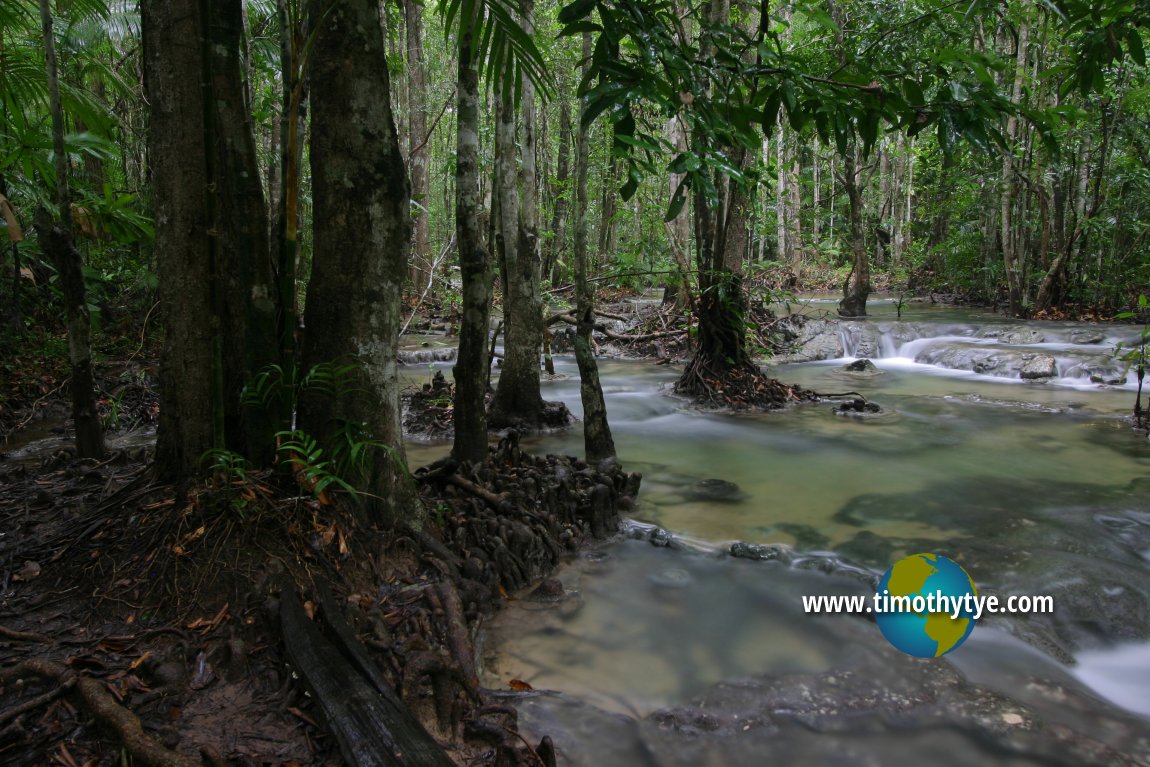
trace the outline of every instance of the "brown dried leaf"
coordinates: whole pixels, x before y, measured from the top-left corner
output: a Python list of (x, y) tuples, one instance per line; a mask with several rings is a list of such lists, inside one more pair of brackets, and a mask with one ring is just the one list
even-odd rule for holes
[(513, 691), (530, 691), (534, 689), (530, 684), (525, 681), (518, 679), (511, 679), (508, 684), (509, 688)]
[(24, 562), (23, 567), (12, 576), (12, 581), (30, 581), (38, 577), (41, 573), (41, 567), (39, 563), (34, 561), (29, 560)]

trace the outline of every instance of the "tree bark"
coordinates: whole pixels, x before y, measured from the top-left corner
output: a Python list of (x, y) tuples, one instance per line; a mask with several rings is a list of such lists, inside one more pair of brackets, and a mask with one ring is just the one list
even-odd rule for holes
[(256, 375), (278, 361), (276, 340), (277, 300), (269, 247), (267, 210), (261, 182), (240, 55), (243, 33), (242, 4), (237, 0), (206, 0), (206, 51), (210, 73), (208, 103), (211, 107), (213, 148), (213, 184), (208, 188), (213, 200), (218, 282), (219, 318), (222, 343), (223, 395), (225, 446), (260, 465), (270, 465), (275, 453), (274, 435), (276, 428), (270, 413), (262, 406), (244, 407), (241, 391)]
[[(1007, 145), (1003, 155), (1002, 182), (1000, 201), (1000, 215), (999, 219), (1002, 255), (1006, 274), (1010, 315), (1017, 317), (1023, 316), (1026, 310), (1025, 257), (1020, 242), (1020, 233), (1016, 228), (1013, 213), (1016, 191), (1014, 179), (1014, 145), (1018, 137), (1018, 118), (1012, 114), (1007, 119), (1005, 135)], [(1025, 20), (1019, 25), (1014, 77), (1010, 98), (1015, 105), (1021, 103), (1026, 66), (1029, 35), (1029, 24)]]
[[(536, 429), (543, 425), (544, 402), (540, 390), (540, 353), (542, 345), (542, 312), (539, 290), (538, 213), (536, 183), (535, 97), (534, 84), (524, 75), (519, 102), (522, 115), (522, 172), (516, 173), (515, 134), (515, 112), (510, 94), (505, 94), (497, 134), (501, 145), (499, 178), (503, 240), (505, 286), (504, 305), (504, 361), (489, 417), (489, 427), (498, 428), (513, 426), (523, 429)], [(533, 0), (520, 0), (524, 30), (530, 35), (533, 26)]]
[[(588, 280), (587, 233), (589, 142), (589, 130), (582, 120), (586, 105), (585, 100), (580, 106), (576, 145), (575, 168), (576, 183), (575, 200), (574, 265), (575, 270), (577, 331), (574, 346), (580, 377), (580, 393), (584, 411), (584, 439), (586, 461), (593, 463), (615, 456), (616, 450), (607, 417), (605, 403), (590, 339), (594, 328), (594, 292)], [(586, 76), (592, 52), (590, 32), (584, 32), (582, 45), (583, 75)]]
[(429, 235), (429, 221), (427, 209), (430, 189), (428, 167), (430, 149), (427, 140), (427, 93), (422, 19), (423, 5), (419, 0), (403, 0), (406, 24), (407, 50), (408, 134), (408, 163), (411, 179), (413, 229), (411, 260), (411, 280), (417, 295), (431, 278), (432, 266)]
[(153, 191), (160, 322), (163, 332), (159, 384), (160, 410), (155, 463), (161, 479), (178, 481), (197, 474), (202, 453), (223, 444), (222, 424), (217, 424), (215, 403), (220, 399), (214, 373), (218, 368), (217, 325), (212, 291), (216, 266), (213, 239), (205, 236), (209, 227), (205, 131), (209, 122), (199, 75), (206, 70), (200, 41), (202, 25), (200, 0), (145, 0), (141, 2), (145, 85), (150, 112), (149, 151)]
[[(673, 260), (679, 273), (676, 277), (676, 310), (685, 311), (691, 307), (690, 218), (686, 205), (677, 216), (666, 224)], [(667, 140), (677, 153), (687, 150), (686, 132), (680, 119), (673, 117), (667, 120), (665, 131)], [(668, 202), (672, 200), (685, 175), (671, 173), (668, 179)]]
[(549, 275), (553, 285), (558, 285), (562, 277), (561, 257), (565, 251), (569, 201), (572, 195), (569, 189), (571, 136), (572, 132), (569, 98), (567, 91), (561, 91), (559, 113), (560, 130), (555, 182), (552, 186), (554, 205), (551, 230), (553, 234), (548, 250), (547, 262), (543, 273)]
[(857, 317), (866, 316), (866, 303), (870, 290), (870, 265), (864, 239), (862, 210), (863, 210), (862, 190), (857, 160), (857, 147), (851, 146), (844, 155), (842, 182), (848, 198), (850, 233), (849, 244), (852, 261), (852, 270), (844, 286), (844, 296), (839, 305), (838, 312), (841, 317)]
[(73, 422), (77, 457), (102, 459), (105, 452), (102, 428), (96, 408), (91, 355), (91, 330), (80, 255), (73, 245), (72, 205), (68, 173), (68, 158), (64, 137), (64, 116), (59, 86), (52, 13), (49, 0), (40, 0), (39, 6), (45, 48), (52, 130), (52, 135), (60, 225), (55, 226), (46, 212), (38, 223), (38, 233), (43, 252), (52, 258), (59, 275), (64, 301), (69, 344), (70, 378)]
[[(274, 251), (278, 310), (276, 329), (283, 366), (288, 371), (298, 366), (297, 332), (299, 313), (297, 296), (298, 242), (300, 227), (300, 191), (306, 105), (306, 86), (304, 54), (307, 31), (300, 0), (277, 0), (281, 37), (281, 62), (282, 110), (280, 120), (280, 191), (275, 219)], [(284, 403), (279, 416), (282, 421), (291, 422), (291, 403)]]
[(470, 35), (464, 35), (459, 42), (457, 102), (456, 217), (457, 238), (462, 284), (462, 314), (457, 361), (453, 369), (455, 384), (453, 457), (460, 461), (481, 462), (486, 459), (488, 439), (485, 401), (488, 361), (487, 334), (492, 293), (490, 257), (482, 242), (482, 203), (479, 180), (479, 77)]
[(311, 165), (314, 207), (314, 241), (313, 272), (308, 288), (303, 359), (306, 370), (322, 363), (359, 362), (352, 390), (334, 398), (307, 396), (300, 405), (300, 427), (322, 442), (336, 432), (339, 421), (363, 424), (365, 437), (382, 442), (389, 450), (375, 450), (366, 473), (369, 512), (383, 521), (394, 521), (411, 515), (415, 488), (404, 466), (396, 363), (402, 291), (406, 276), (411, 228), (409, 205), (410, 191), (389, 98), (389, 77), (378, 4), (373, 0), (346, 0), (332, 7), (327, 0), (313, 0), (312, 18), (318, 20), (310, 63), (310, 78), (323, 86), (312, 93)]

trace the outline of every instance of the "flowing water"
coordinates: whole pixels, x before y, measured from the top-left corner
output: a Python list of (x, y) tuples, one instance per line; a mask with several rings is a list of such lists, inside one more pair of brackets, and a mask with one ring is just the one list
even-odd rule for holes
[[(547, 692), (516, 700), (527, 730), (550, 733), (570, 763), (592, 765), (759, 764), (770, 753), (785, 763), (908, 764), (1051, 764), (1087, 761), (1150, 763), (1150, 444), (1123, 420), (1133, 406), (1134, 382), (1107, 371), (1114, 385), (1091, 384), (1082, 371), (1107, 369), (1111, 347), (1133, 332), (1074, 323), (1008, 324), (993, 315), (912, 304), (897, 321), (892, 303), (875, 302), (871, 321), (842, 325), (842, 358), (770, 368), (773, 375), (821, 392), (858, 391), (883, 408), (882, 414), (848, 418), (826, 403), (758, 415), (700, 414), (666, 393), (678, 370), (643, 362), (600, 362), (609, 414), (621, 462), (645, 476), (627, 536), (585, 554), (559, 571), (569, 597), (556, 605), (517, 598), (485, 627), (481, 655), (486, 686), (500, 688), (517, 678)], [(803, 594), (872, 594), (874, 579), (902, 555), (929, 550), (955, 558), (989, 593), (1053, 595), (1054, 615), (983, 617), (968, 642), (944, 659), (919, 661), (891, 649), (873, 623), (859, 616), (804, 614)], [(1001, 365), (958, 371), (954, 349), (974, 349), (981, 354), (1050, 354), (1059, 373), (1039, 383), (1008, 377)], [(545, 398), (563, 400), (579, 415), (578, 379), (572, 360), (559, 358), (560, 379), (546, 384)], [(532, 440), (536, 451), (581, 453), (581, 432), (577, 429)], [(841, 369), (869, 338), (879, 374), (855, 375)], [(762, 545), (773, 561), (750, 561), (728, 555), (732, 540)], [(1037, 330), (1045, 337), (1023, 335), (1003, 344), (1001, 332)], [(413, 464), (443, 448), (412, 448)], [(809, 313), (834, 306), (810, 301), (800, 308)]]

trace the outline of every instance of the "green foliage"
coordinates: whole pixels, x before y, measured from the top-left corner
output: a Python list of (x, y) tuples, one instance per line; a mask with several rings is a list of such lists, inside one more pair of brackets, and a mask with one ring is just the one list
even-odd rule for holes
[(1133, 411), (1136, 426), (1143, 427), (1150, 425), (1150, 416), (1142, 408), (1141, 397), (1143, 382), (1150, 359), (1148, 352), (1150, 345), (1150, 301), (1145, 294), (1140, 294), (1137, 303), (1137, 311), (1124, 312), (1117, 314), (1116, 319), (1139, 319), (1144, 323), (1138, 340), (1133, 346), (1128, 348), (1119, 342), (1114, 351), (1116, 358), (1125, 363), (1125, 371), (1135, 370), (1137, 382), (1136, 400)]
[(460, 41), (469, 37), (471, 41), (471, 55), (483, 78), (498, 95), (507, 92), (517, 95), (525, 75), (545, 97), (552, 92), (546, 64), (535, 43), (517, 19), (519, 11), (518, 4), (508, 0), (440, 0), (439, 9), (444, 18), (445, 39), (449, 42), (452, 34)]
[(303, 396), (317, 396), (335, 400), (356, 394), (354, 379), (362, 369), (360, 362), (343, 363), (320, 363), (301, 373), (296, 367), (272, 365), (259, 373), (243, 391), (242, 400), (246, 406), (260, 408), (279, 421), (276, 434), (277, 452), (280, 460), (291, 468), (298, 482), (321, 500), (332, 490), (341, 490), (356, 498), (364, 494), (360, 487), (368, 484), (376, 455), (381, 451), (398, 463), (398, 453), (392, 447), (372, 438), (362, 422), (340, 421), (323, 445), (315, 436), (295, 427), (295, 413)]

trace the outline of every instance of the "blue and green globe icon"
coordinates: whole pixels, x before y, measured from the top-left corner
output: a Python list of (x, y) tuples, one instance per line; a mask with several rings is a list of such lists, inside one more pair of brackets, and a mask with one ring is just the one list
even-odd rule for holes
[(883, 576), (876, 589), (875, 618), (885, 638), (898, 649), (912, 656), (923, 658), (941, 657), (959, 647), (969, 636), (975, 624), (973, 604), (978, 591), (971, 578), (961, 566), (945, 556), (923, 553), (909, 556), (895, 563)]

